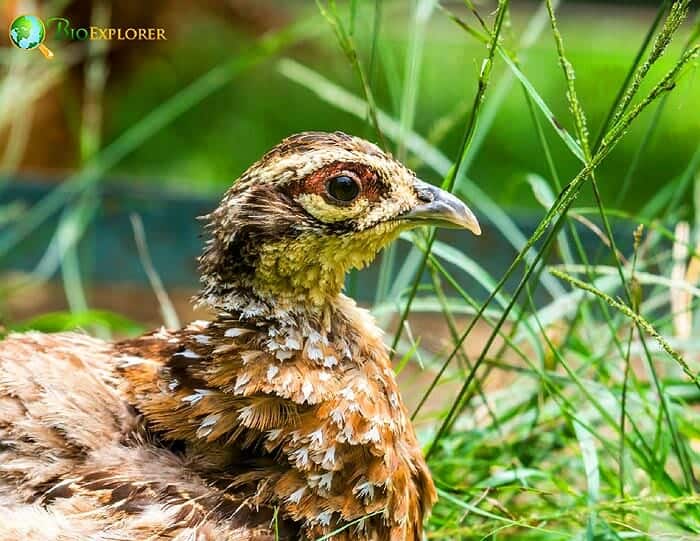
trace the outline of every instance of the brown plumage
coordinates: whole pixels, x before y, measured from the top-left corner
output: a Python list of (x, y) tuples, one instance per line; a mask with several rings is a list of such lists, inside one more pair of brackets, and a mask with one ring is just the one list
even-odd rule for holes
[(203, 288), (198, 302), (211, 307), (214, 320), (195, 322), (181, 330), (161, 330), (124, 342), (106, 343), (77, 333), (12, 335), (0, 343), (0, 540), (162, 539), (223, 540), (315, 539), (332, 533), (335, 540), (419, 541), (424, 520), (437, 495), (398, 389), (380, 333), (369, 314), (340, 292), (346, 270), (367, 264), (398, 232), (422, 223), (466, 227), (479, 234), (478, 224), (469, 210), (455, 197), (416, 179), (415, 174), (368, 142), (339, 133), (304, 133), (286, 139), (245, 172), (207, 219), (209, 238), (200, 261)]

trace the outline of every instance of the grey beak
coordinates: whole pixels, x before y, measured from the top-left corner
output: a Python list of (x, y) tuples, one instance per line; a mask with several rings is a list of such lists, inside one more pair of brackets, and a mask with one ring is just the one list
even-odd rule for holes
[(417, 206), (402, 215), (400, 219), (405, 219), (418, 225), (433, 225), (441, 227), (467, 229), (476, 235), (481, 235), (481, 229), (477, 219), (471, 210), (457, 197), (446, 191), (420, 180), (416, 179), (414, 184), (417, 196), (420, 202)]

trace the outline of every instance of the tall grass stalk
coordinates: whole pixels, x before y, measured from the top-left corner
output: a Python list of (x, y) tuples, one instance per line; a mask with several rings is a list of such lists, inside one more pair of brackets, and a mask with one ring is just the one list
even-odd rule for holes
[[(449, 171), (442, 184), (442, 188), (452, 191), (464, 160), (468, 152), (476, 130), (479, 114), (485, 98), (486, 91), (489, 85), (491, 73), (498, 42), (509, 3), (508, 0), (499, 0), (491, 39), (487, 47), (488, 55), (483, 61), (477, 83), (477, 88), (472, 109), (467, 121), (465, 130), (457, 161)], [(393, 356), (401, 336), (402, 331), (410, 310), (411, 304), (416, 295), (420, 281), (425, 271), (427, 262), (435, 237), (435, 231), (431, 228), (428, 233), (427, 248), (416, 275), (417, 277), (408, 295), (408, 301), (400, 316), (396, 332), (391, 347)]]

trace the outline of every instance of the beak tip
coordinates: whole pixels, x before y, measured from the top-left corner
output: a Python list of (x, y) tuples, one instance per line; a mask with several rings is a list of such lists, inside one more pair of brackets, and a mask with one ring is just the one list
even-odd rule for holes
[(482, 230), (478, 220), (472, 211), (465, 205), (463, 205), (462, 216), (463, 214), (463, 227), (468, 230), (476, 236), (480, 236), (482, 234)]

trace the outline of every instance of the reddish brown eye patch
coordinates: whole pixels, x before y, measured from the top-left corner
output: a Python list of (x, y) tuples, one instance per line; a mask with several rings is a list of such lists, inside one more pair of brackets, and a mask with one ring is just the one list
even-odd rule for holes
[[(369, 201), (378, 201), (389, 188), (378, 177), (377, 172), (370, 166), (360, 163), (340, 161), (331, 163), (320, 168), (303, 179), (298, 180), (287, 186), (285, 191), (294, 198), (303, 194), (315, 194), (324, 197), (328, 202), (343, 203), (347, 204), (362, 196)], [(353, 186), (357, 188), (356, 194)]]

